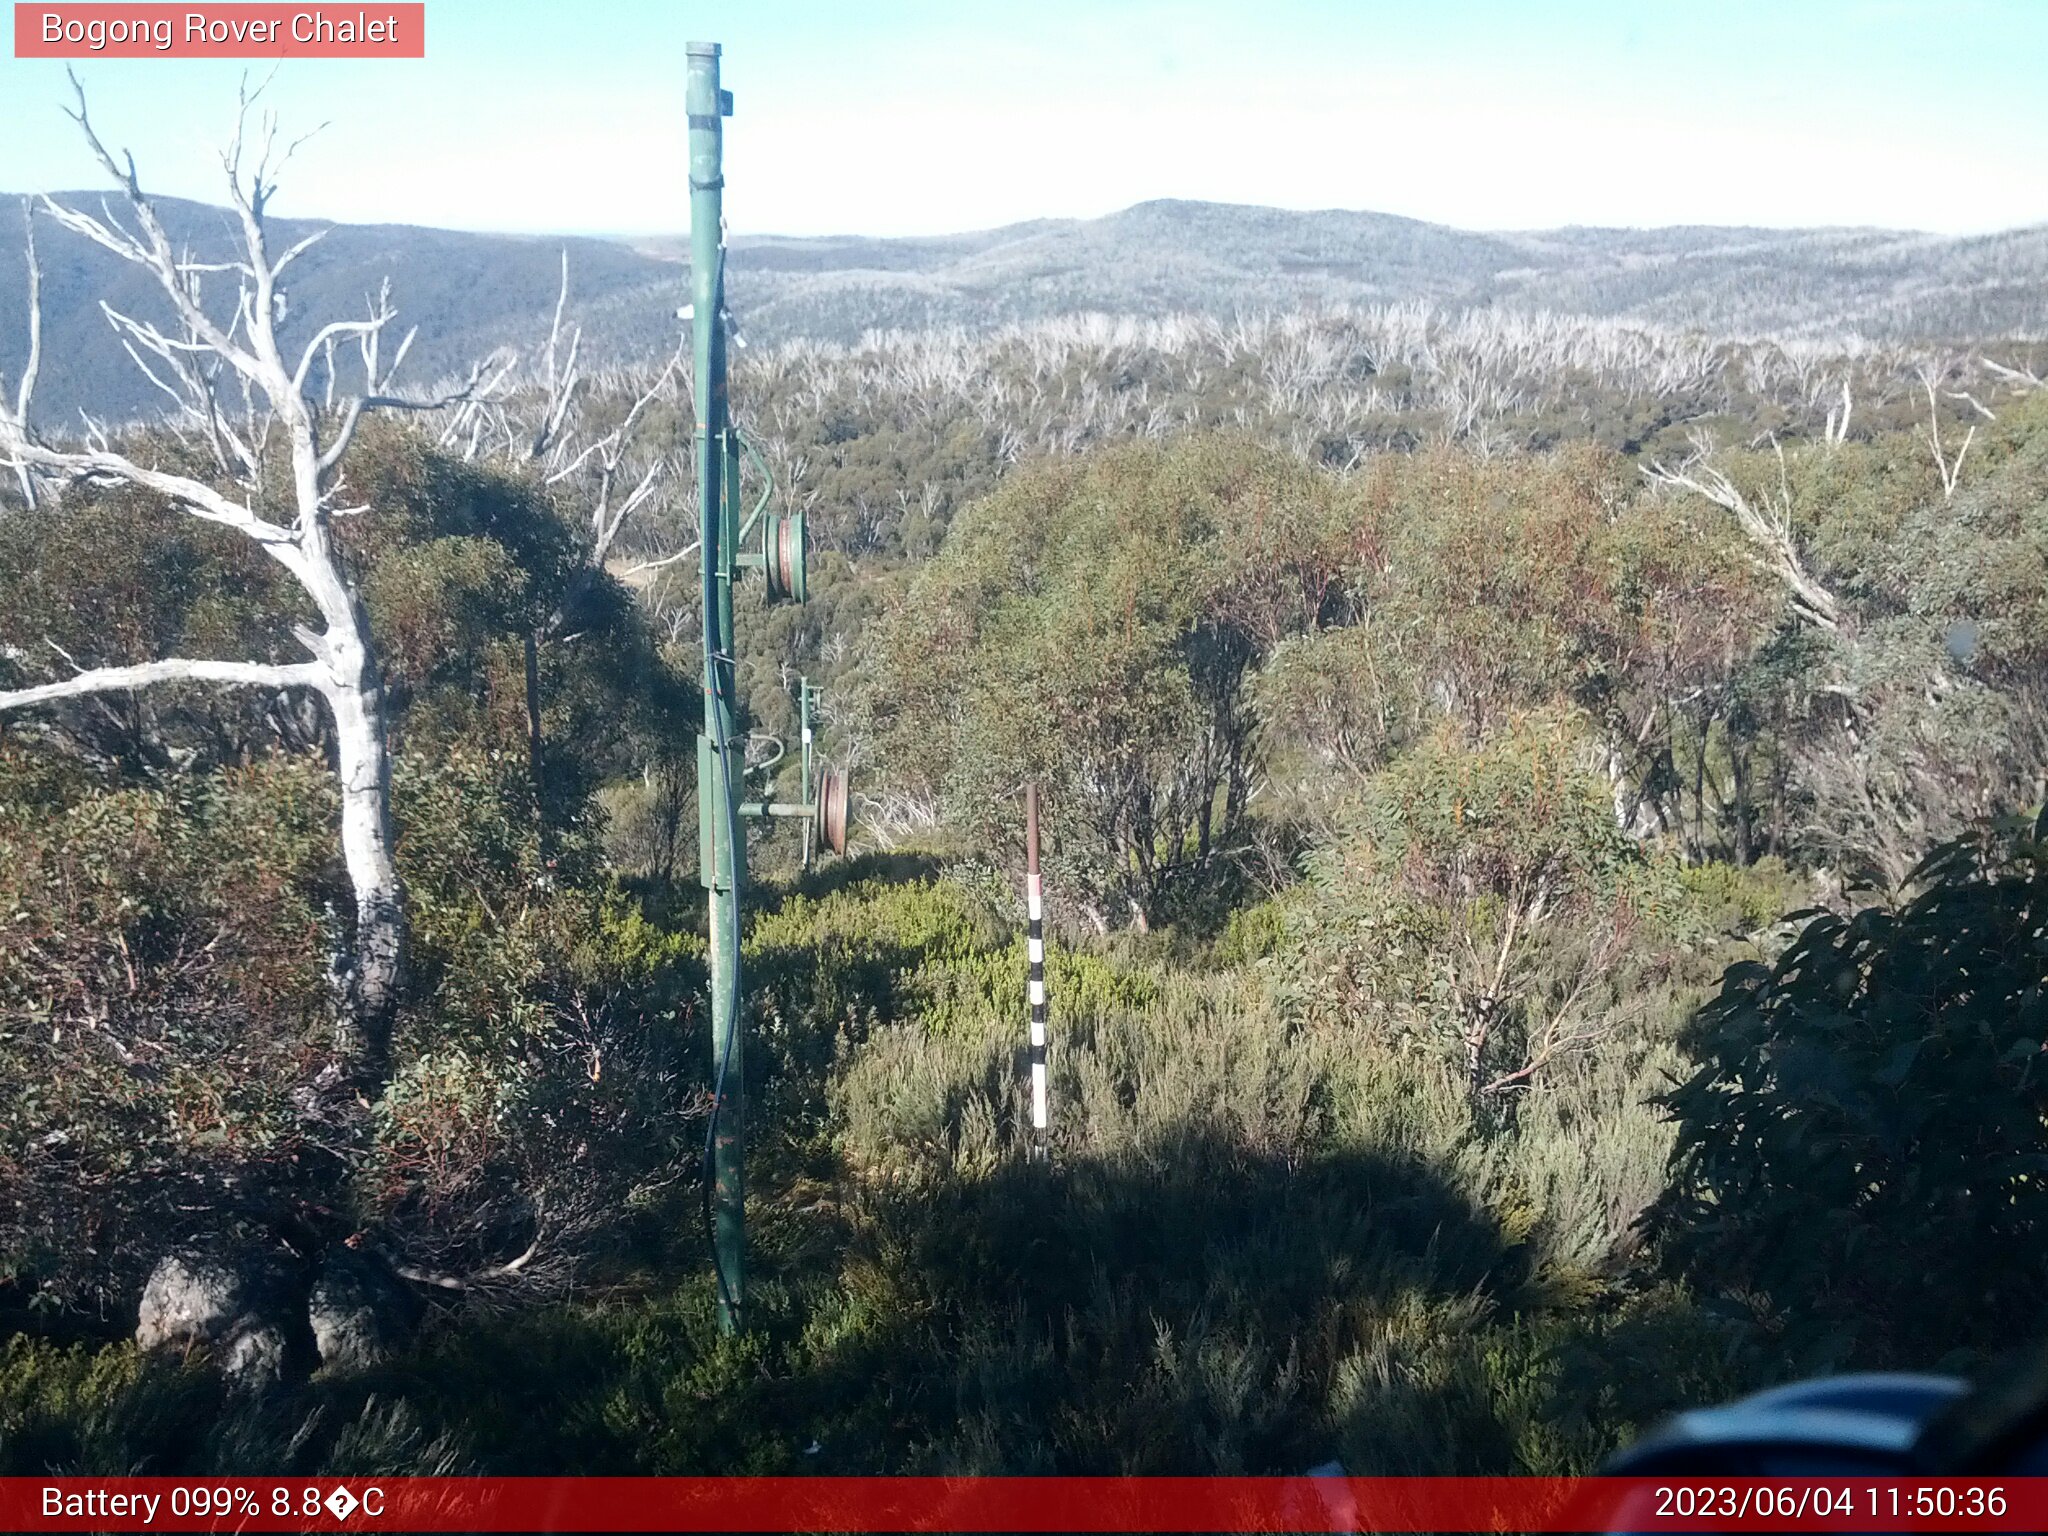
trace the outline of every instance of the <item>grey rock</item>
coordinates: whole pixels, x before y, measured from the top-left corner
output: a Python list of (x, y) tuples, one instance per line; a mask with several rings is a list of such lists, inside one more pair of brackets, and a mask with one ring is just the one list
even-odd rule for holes
[(259, 1390), (280, 1384), (286, 1377), (291, 1353), (285, 1333), (280, 1326), (254, 1315), (247, 1315), (230, 1331), (218, 1357), (221, 1371), (235, 1386), (248, 1390)]
[(418, 1318), (418, 1303), (404, 1283), (378, 1258), (345, 1248), (335, 1248), (323, 1260), (308, 1297), (308, 1318), (322, 1367), (344, 1371), (361, 1370), (387, 1360), (402, 1349)]
[(216, 1342), (227, 1335), (237, 1319), (247, 1311), (251, 1289), (249, 1270), (220, 1256), (191, 1251), (168, 1254), (151, 1273), (142, 1295), (135, 1339), (145, 1349)]
[(186, 1349), (207, 1346), (216, 1365), (239, 1389), (258, 1390), (280, 1383), (305, 1357), (304, 1325), (295, 1315), (291, 1278), (277, 1263), (261, 1255), (238, 1255), (222, 1249), (188, 1248), (166, 1255), (149, 1275), (139, 1308), (136, 1342), (145, 1349)]

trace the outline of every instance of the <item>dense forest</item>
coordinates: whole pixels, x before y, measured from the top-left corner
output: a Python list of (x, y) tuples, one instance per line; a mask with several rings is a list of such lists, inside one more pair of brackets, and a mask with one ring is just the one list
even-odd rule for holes
[[(0, 1467), (9, 1472), (1293, 1472), (1336, 1457), (1355, 1473), (1587, 1470), (1669, 1410), (1848, 1363), (1975, 1369), (2040, 1328), (2048, 915), (2048, 394), (2025, 339), (1931, 346), (1718, 338), (1609, 320), (1393, 305), (1251, 318), (1099, 316), (748, 349), (732, 386), (775, 504), (810, 516), (811, 601), (738, 600), (751, 728), (787, 739), (799, 675), (824, 686), (823, 749), (854, 774), (859, 821), (848, 857), (802, 869), (789, 831), (760, 831), (746, 932), (752, 1328), (719, 1333), (698, 1188), (710, 1051), (694, 779), (700, 693), (686, 382), (672, 364), (579, 365), (573, 319), (515, 369), (440, 409), (346, 422), (326, 553), (373, 640), (406, 961), (384, 1003), (365, 1004), (364, 913), (347, 843), (346, 728), (293, 666), (319, 606), (304, 579), (284, 445), (190, 414), (74, 440), (14, 415), (0, 500), (0, 707), (0, 792)], [(1025, 1160), (1021, 785), (1045, 793), (1053, 1148), (1048, 1168)], [(175, 657), (237, 658), (278, 678), (67, 692), (67, 680)], [(159, 489), (93, 467), (117, 449)], [(169, 1327), (177, 1287), (213, 1298)]]

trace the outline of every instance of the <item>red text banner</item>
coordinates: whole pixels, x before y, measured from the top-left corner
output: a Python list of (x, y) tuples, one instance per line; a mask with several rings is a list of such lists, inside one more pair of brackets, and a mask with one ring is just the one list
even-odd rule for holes
[(232, 3), (228, 4), (20, 3), (14, 4), (14, 49), (17, 58), (268, 58), (301, 57), (418, 59), (425, 56), (425, 3), (362, 3), (351, 4)]
[(1365, 1530), (1396, 1532), (2037, 1531), (2048, 1529), (2048, 1479), (1348, 1478), (350, 1478), (52, 1478), (0, 1478), (0, 1528), (11, 1531), (484, 1532), (1331, 1532)]

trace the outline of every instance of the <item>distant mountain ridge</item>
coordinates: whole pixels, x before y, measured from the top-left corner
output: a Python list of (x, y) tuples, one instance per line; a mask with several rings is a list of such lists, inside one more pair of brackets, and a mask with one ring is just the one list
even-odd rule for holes
[[(992, 326), (1087, 311), (1229, 313), (1398, 302), (1588, 314), (1720, 334), (1809, 336), (1853, 331), (1875, 339), (1956, 340), (2048, 333), (2048, 226), (1961, 238), (1883, 229), (1590, 228), (1483, 234), (1386, 214), (1158, 200), (1097, 219), (1051, 219), (934, 238), (736, 236), (731, 257), (732, 305), (750, 342), (808, 338), (851, 344), (868, 330)], [(585, 326), (587, 356), (630, 361), (667, 350), (685, 292), (682, 238), (631, 241), (476, 234), (398, 225), (334, 225), (325, 241), (294, 268), (286, 336), (310, 334), (310, 322), (358, 312), (388, 274), (404, 324), (421, 327), (410, 370), (420, 380), (449, 375), (502, 344), (531, 350), (545, 333), (565, 248), (571, 264), (572, 309)], [(111, 256), (41, 219), (46, 342), (39, 420), (73, 421), (80, 406), (113, 418), (150, 412), (161, 401), (109, 336), (97, 302), (158, 315), (162, 299)], [(20, 221), (0, 218), (0, 370), (14, 378), (26, 351)], [(206, 256), (225, 252), (235, 231), (226, 210), (161, 199), (171, 234)], [(324, 223), (277, 219), (279, 247)], [(102, 192), (56, 194), (76, 206), (97, 207)]]
[(1967, 238), (1880, 229), (1659, 228), (1477, 233), (1380, 213), (1340, 211), (1296, 212), (1260, 207), (1161, 200), (1093, 220), (1040, 221), (964, 236), (918, 241), (757, 237), (735, 241), (734, 267), (761, 289), (748, 310), (763, 333), (858, 334), (851, 312), (864, 297), (873, 306), (865, 325), (985, 324), (1080, 310), (1231, 312), (1319, 304), (1424, 301), (1443, 306), (1561, 311), (1734, 334), (1807, 334), (1853, 330), (1872, 337), (1959, 338), (2048, 331), (2048, 226)]

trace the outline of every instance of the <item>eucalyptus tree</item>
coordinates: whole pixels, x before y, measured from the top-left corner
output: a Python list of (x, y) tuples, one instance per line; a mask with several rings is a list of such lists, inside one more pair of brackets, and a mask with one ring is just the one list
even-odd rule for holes
[(899, 825), (936, 818), (991, 845), (1013, 839), (1017, 818), (1008, 797), (1028, 778), (1045, 786), (1054, 897), (1101, 929), (1126, 917), (1140, 929), (1194, 900), (1242, 854), (1248, 814), (1263, 773), (1249, 688), (1257, 667), (1285, 639), (1333, 619), (1341, 606), (1346, 534), (1333, 476), (1242, 440), (1202, 437), (1165, 445), (1137, 441), (1018, 472), (956, 519), (942, 548), (870, 631), (868, 661), (850, 704), (852, 735), (866, 740), (900, 804)]

